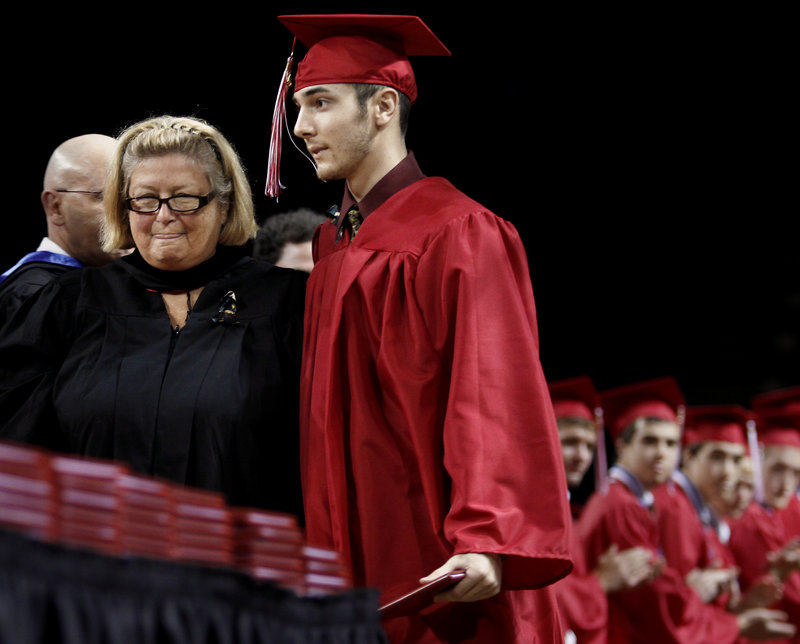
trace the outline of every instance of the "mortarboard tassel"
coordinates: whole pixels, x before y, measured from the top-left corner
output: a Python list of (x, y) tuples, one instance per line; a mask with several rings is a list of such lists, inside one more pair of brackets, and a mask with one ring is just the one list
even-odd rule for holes
[(286, 118), (286, 100), (289, 88), (292, 82), (291, 75), (294, 53), (295, 38), (281, 81), (274, 109), (271, 129), (267, 179), (265, 193), (268, 196), (277, 198), (284, 187), (280, 181), (280, 160), (283, 129)]
[(608, 488), (608, 460), (605, 442), (605, 434), (603, 414), (602, 408), (598, 407), (595, 410), (595, 420), (597, 428), (597, 444), (595, 462), (595, 489), (605, 494)]
[(747, 440), (753, 468), (754, 494), (755, 501), (760, 504), (764, 504), (764, 485), (762, 475), (762, 466), (760, 449), (755, 421), (749, 420), (747, 423)]

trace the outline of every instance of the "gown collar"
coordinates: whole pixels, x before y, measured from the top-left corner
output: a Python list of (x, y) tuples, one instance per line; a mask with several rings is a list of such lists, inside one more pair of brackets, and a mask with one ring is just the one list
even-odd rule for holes
[(631, 473), (620, 465), (613, 465), (609, 471), (609, 477), (623, 483), (636, 498), (643, 507), (650, 509), (654, 503), (654, 499), (653, 495), (650, 491), (645, 489), (641, 482)]
[(356, 202), (345, 183), (344, 194), (340, 206), (333, 205), (327, 212), (329, 217), (337, 228), (337, 241), (342, 238), (346, 217), (340, 216), (340, 213), (347, 213), (352, 206), (357, 206), (360, 214), (364, 220), (393, 195), (408, 186), (425, 177), (417, 162), (413, 152), (409, 151), (405, 158), (378, 181), (368, 193), (360, 202)]
[(42, 262), (61, 265), (76, 268), (83, 268), (83, 264), (77, 260), (68, 255), (53, 252), (44, 250), (38, 250), (27, 254), (23, 257), (12, 267), (0, 275), (0, 283), (8, 277), (15, 271), (26, 264), (36, 262)]

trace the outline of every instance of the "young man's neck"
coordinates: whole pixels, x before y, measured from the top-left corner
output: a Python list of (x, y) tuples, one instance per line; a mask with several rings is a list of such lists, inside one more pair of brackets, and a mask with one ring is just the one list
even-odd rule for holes
[(407, 156), (408, 152), (403, 141), (390, 145), (376, 146), (360, 165), (358, 170), (353, 176), (346, 179), (348, 189), (353, 197), (357, 202), (362, 200), (377, 183)]

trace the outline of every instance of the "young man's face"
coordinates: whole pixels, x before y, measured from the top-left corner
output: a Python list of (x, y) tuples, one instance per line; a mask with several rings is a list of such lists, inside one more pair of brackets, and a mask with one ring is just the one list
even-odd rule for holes
[(763, 477), (764, 481), (764, 495), (766, 504), (774, 508), (780, 509), (785, 508), (800, 485), (800, 448), (789, 446), (767, 446), (764, 451)]
[(731, 499), (735, 493), (735, 488), (739, 479), (741, 462), (745, 454), (745, 447), (741, 444), (719, 441), (709, 441), (702, 444), (697, 451), (686, 450), (682, 468), (684, 472), (692, 482), (706, 501), (715, 509), (720, 512), (725, 511)]
[(648, 420), (641, 418), (636, 420), (636, 427), (628, 444), (620, 441), (617, 446), (619, 456), (618, 462), (636, 477), (647, 490), (667, 480), (677, 464), (680, 440), (680, 429), (675, 422)]
[(566, 419), (559, 421), (558, 428), (568, 487), (577, 487), (581, 482), (592, 461), (597, 441), (597, 436), (594, 428), (583, 424)]
[(355, 90), (350, 84), (337, 83), (304, 88), (294, 94), (294, 101), (298, 109), (298, 115), (294, 130), (295, 135), (305, 140), (307, 148), (316, 165), (318, 177), (324, 181), (339, 179), (353, 179), (362, 168), (363, 163), (369, 152), (374, 134), (369, 120), (359, 106)]

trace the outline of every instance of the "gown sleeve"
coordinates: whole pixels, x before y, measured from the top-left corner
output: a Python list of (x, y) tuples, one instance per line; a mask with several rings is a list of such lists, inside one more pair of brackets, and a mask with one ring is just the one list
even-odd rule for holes
[(443, 422), (444, 464), (451, 481), (450, 508), (444, 522), (444, 533), (456, 553), (483, 552), (504, 555), (503, 583), (508, 588), (534, 588), (552, 583), (567, 574), (572, 566), (568, 548), (571, 525), (564, 472), (554, 415), (538, 355), (538, 336), (534, 302), (524, 248), (513, 226), (490, 213), (480, 212), (453, 219), (432, 241), (418, 260), (415, 293), (433, 346), (449, 369), (450, 381)]
[(60, 450), (66, 447), (58, 432), (52, 394), (55, 377), (67, 351), (73, 324), (72, 311), (74, 307), (70, 289), (55, 281), (45, 286), (27, 300), (5, 324), (0, 332), (0, 438)]
[[(738, 622), (736, 616), (713, 604), (704, 604), (694, 590), (686, 585), (679, 572), (667, 564), (653, 582), (609, 595), (611, 631), (624, 641), (643, 641), (668, 644), (700, 644), (711, 642), (732, 644), (738, 640)], [(621, 550), (637, 546), (648, 548), (655, 553), (659, 553), (660, 547), (656, 522), (644, 508), (632, 505), (624, 499), (624, 493), (617, 492), (606, 497), (596, 494), (590, 500), (580, 520), (580, 535), (587, 558), (587, 566), (594, 567), (599, 556), (615, 543)]]

